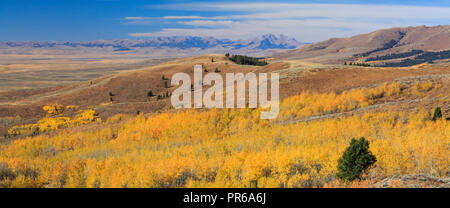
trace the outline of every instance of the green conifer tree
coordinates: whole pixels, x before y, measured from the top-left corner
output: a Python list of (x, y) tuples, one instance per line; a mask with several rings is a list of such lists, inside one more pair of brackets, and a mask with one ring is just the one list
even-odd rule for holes
[(361, 179), (362, 173), (368, 169), (372, 165), (377, 161), (375, 156), (369, 151), (369, 142), (363, 136), (359, 140), (355, 139), (351, 140), (349, 147), (347, 147), (342, 156), (338, 161), (338, 170), (337, 177), (342, 180), (350, 182), (356, 179)]

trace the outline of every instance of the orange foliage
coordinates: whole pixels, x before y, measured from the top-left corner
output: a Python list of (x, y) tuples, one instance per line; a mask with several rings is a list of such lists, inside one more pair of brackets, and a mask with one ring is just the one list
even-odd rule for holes
[[(326, 94), (306, 93), (287, 99), (281, 103), (282, 108), (280, 120), (271, 121), (259, 120), (260, 109), (231, 109), (201, 111), (189, 110), (172, 113), (163, 113), (146, 117), (141, 114), (133, 118), (119, 119), (119, 115), (108, 122), (96, 124), (96, 128), (77, 129), (67, 128), (51, 135), (44, 134), (14, 141), (0, 145), (0, 175), (8, 176), (0, 178), (2, 186), (11, 187), (249, 187), (255, 184), (259, 187), (335, 187), (339, 185), (335, 177), (337, 170), (337, 161), (352, 138), (365, 137), (371, 142), (370, 150), (378, 158), (375, 166), (368, 174), (386, 177), (394, 175), (422, 173), (439, 177), (448, 176), (449, 171), (450, 124), (448, 120), (431, 121), (428, 112), (422, 111), (415, 113), (394, 112), (368, 113), (333, 119), (316, 120), (289, 124), (282, 124), (281, 120), (325, 113), (343, 111), (369, 105), (382, 96), (394, 96), (402, 92), (398, 83), (370, 89), (350, 90), (339, 95), (331, 93)], [(90, 111), (70, 119), (71, 124), (86, 125), (93, 115)], [(368, 186), (371, 184), (357, 184), (354, 186)], [(121, 121), (120, 125), (110, 124)]]

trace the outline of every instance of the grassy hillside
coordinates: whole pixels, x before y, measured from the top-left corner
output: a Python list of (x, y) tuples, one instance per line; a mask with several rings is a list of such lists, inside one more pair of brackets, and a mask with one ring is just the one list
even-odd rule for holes
[[(403, 54), (416, 50), (420, 50), (426, 52), (426, 57), (419, 58), (416, 62), (423, 60), (421, 63), (433, 60), (449, 59), (442, 57), (437, 57), (438, 54), (432, 54), (435, 52), (446, 51), (450, 49), (449, 34), (449, 25), (429, 27), (423, 26), (382, 29), (370, 33), (357, 35), (352, 37), (344, 38), (332, 38), (328, 40), (305, 46), (301, 48), (283, 52), (273, 55), (277, 58), (289, 60), (300, 60), (319, 63), (336, 64), (342, 64), (345, 62), (361, 62), (363, 59), (387, 56), (391, 54)], [(382, 65), (385, 66), (390, 66), (394, 67), (415, 65), (409, 61), (395, 65)], [(397, 60), (386, 60), (384, 62), (396, 64)]]
[[(433, 122), (431, 112), (420, 107), (410, 111), (388, 110), (387, 106), (381, 107), (382, 112), (369, 109), (381, 101), (391, 99), (400, 100), (407, 97), (418, 100), (426, 98), (434, 90), (446, 90), (445, 86), (430, 82), (416, 82), (411, 84), (399, 83), (386, 84), (371, 88), (354, 89), (340, 93), (304, 93), (285, 99), (280, 106), (280, 116), (275, 120), (259, 120), (259, 113), (263, 109), (254, 109), (190, 111), (171, 111), (162, 113), (134, 116), (118, 114), (104, 121), (81, 123), (45, 132), (33, 137), (14, 140), (0, 144), (0, 185), (6, 187), (248, 187), (252, 184), (261, 187), (321, 187), (345, 185), (336, 180), (337, 161), (352, 138), (366, 137), (370, 142), (370, 148), (378, 161), (365, 178), (383, 178), (397, 175), (421, 173), (439, 177), (448, 177), (449, 167), (450, 122), (444, 118)], [(449, 103), (446, 94), (435, 97)], [(49, 120), (59, 118), (53, 115)]]

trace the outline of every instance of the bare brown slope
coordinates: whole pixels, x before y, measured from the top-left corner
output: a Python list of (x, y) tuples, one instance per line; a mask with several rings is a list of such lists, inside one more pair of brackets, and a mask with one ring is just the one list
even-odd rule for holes
[[(198, 64), (202, 64), (209, 72), (213, 72), (217, 69), (223, 74), (229, 72), (248, 72), (261, 70), (267, 72), (281, 69), (288, 66), (280, 62), (261, 67), (237, 65), (230, 61), (223, 55), (207, 55), (176, 60), (155, 66), (123, 72), (88, 81), (62, 86), (44, 89), (22, 90), (16, 91), (0, 92), (0, 117), (18, 115), (22, 117), (31, 118), (37, 116), (42, 116), (41, 109), (43, 105), (51, 104), (76, 105), (82, 108), (90, 107), (105, 108), (114, 108), (119, 112), (127, 112), (129, 113), (139, 111), (149, 112), (158, 110), (169, 106), (169, 99), (157, 99), (158, 95), (162, 96), (173, 91), (176, 87), (170, 87), (170, 79), (172, 75), (178, 72), (184, 72), (193, 75), (193, 65)], [(149, 98), (148, 93), (151, 90), (155, 96)], [(140, 107), (128, 107), (131, 105), (137, 105)], [(214, 62), (210, 61), (214, 57)], [(162, 75), (166, 78), (164, 81)]]
[(386, 55), (392, 53), (406, 52), (412, 50), (437, 51), (450, 50), (450, 25), (442, 26), (428, 27), (424, 26), (400, 28), (394, 28), (379, 30), (371, 33), (359, 35), (348, 38), (334, 38), (321, 42), (303, 47), (302, 48), (273, 55), (276, 58), (286, 60), (301, 60), (322, 63), (331, 63), (340, 64), (347, 61), (357, 61), (359, 54), (371, 52), (367, 57)]
[[(300, 93), (306, 90), (324, 92), (333, 91), (337, 92), (351, 88), (392, 81), (399, 78), (432, 74), (449, 74), (448, 64), (423, 66), (422, 68), (413, 67), (407, 68), (372, 68), (314, 64), (298, 61), (278, 61), (262, 67), (237, 65), (230, 61), (223, 55), (205, 55), (203, 56), (181, 59), (146, 68), (118, 73), (89, 81), (63, 86), (40, 90), (28, 90), (4, 92), (0, 92), (0, 117), (19, 115), (24, 118), (34, 118), (43, 116), (42, 106), (49, 104), (78, 105), (82, 108), (95, 107), (100, 111), (104, 110), (108, 115), (120, 112), (127, 113), (150, 112), (170, 107), (170, 98), (157, 100), (157, 95), (164, 95), (173, 91), (176, 87), (170, 87), (170, 77), (177, 72), (186, 72), (192, 76), (193, 65), (201, 64), (210, 72), (214, 72), (216, 68), (223, 74), (230, 72), (270, 72), (275, 71), (280, 72), (280, 93), (282, 98)], [(151, 90), (155, 96), (148, 98), (147, 93)], [(168, 80), (162, 79), (163, 74)], [(213, 57), (215, 62), (210, 62)], [(168, 88), (164, 85), (167, 81)]]
[[(0, 133), (3, 134), (13, 125), (32, 123), (45, 116), (42, 107), (49, 104), (77, 105), (82, 109), (90, 107), (95, 109), (103, 119), (118, 113), (135, 114), (139, 111), (144, 113), (153, 112), (170, 107), (170, 98), (158, 100), (156, 95), (163, 95), (167, 92), (172, 92), (176, 87), (165, 88), (166, 81), (170, 86), (170, 80), (163, 80), (162, 75), (169, 79), (177, 72), (186, 72), (192, 76), (193, 64), (202, 64), (209, 72), (213, 72), (216, 68), (223, 74), (229, 72), (280, 72), (280, 92), (281, 98), (296, 95), (305, 90), (323, 92), (339, 92), (343, 90), (388, 82), (401, 78), (432, 75), (440, 76), (449, 74), (449, 64), (427, 65), (419, 67), (397, 68), (381, 68), (315, 64), (299, 61), (277, 61), (261, 67), (237, 65), (226, 59), (225, 55), (206, 55), (202, 56), (181, 59), (154, 66), (107, 76), (90, 81), (50, 88), (43, 90), (28, 90), (0, 92), (0, 118), (20, 116), (22, 120), (18, 123), (0, 126)], [(156, 96), (150, 97), (146, 96), (150, 89)], [(210, 62), (213, 57), (215, 62)], [(448, 80), (448, 75), (443, 79)]]

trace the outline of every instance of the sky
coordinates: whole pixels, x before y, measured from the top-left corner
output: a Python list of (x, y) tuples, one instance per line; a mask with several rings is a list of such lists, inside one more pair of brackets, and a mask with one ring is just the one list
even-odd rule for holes
[(0, 41), (84, 41), (104, 39), (146, 39), (158, 36), (212, 36), (217, 38), (240, 39), (254, 37), (264, 34), (283, 34), (292, 37), (301, 42), (315, 42), (335, 37), (346, 37), (369, 32), (383, 28), (425, 25), (429, 26), (450, 24), (450, 0), (440, 0), (436, 1), (424, 0), (400, 0), (396, 1), (378, 0), (369, 1), (365, 0), (342, 0), (332, 1), (324, 0), (306, 1), (302, 0), (292, 1), (206, 1), (202, 0), (192, 1), (174, 0), (168, 1), (150, 0), (0, 0)]

